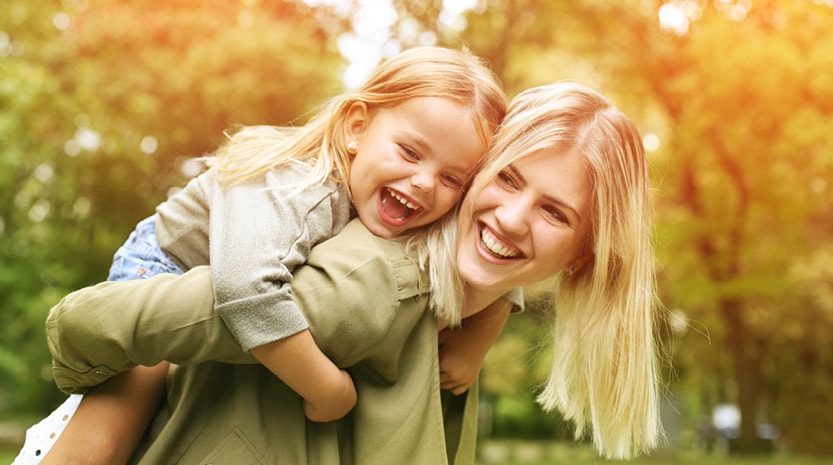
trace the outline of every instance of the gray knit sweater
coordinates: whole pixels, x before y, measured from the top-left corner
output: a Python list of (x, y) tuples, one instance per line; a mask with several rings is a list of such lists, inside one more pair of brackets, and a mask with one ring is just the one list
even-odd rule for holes
[(290, 285), (295, 267), (305, 263), (312, 247), (338, 233), (350, 219), (350, 200), (345, 186), (331, 181), (290, 196), (295, 186), (303, 182), (309, 170), (306, 166), (293, 164), (276, 169), (253, 181), (225, 186), (220, 185), (217, 172), (212, 168), (191, 180), (185, 188), (157, 207), (156, 231), (161, 248), (185, 270), (201, 265), (211, 265), (215, 296), (215, 307), (244, 351), (297, 333), (307, 328), (308, 324), (293, 299)]

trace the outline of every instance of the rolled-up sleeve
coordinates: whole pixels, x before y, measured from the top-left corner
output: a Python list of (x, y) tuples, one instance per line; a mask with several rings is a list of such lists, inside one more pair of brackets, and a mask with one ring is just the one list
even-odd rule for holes
[(192, 364), (210, 360), (231, 363), (245, 364), (258, 363), (247, 353), (243, 352), (213, 308), (214, 302), (210, 268), (197, 267), (182, 275), (162, 274), (146, 280), (106, 282), (71, 293), (52, 308), (46, 322), (47, 341), (53, 360), (53, 376), (58, 387), (66, 393), (83, 393), (114, 375), (138, 365), (152, 366), (164, 360), (179, 364)]
[(287, 167), (279, 173), (268, 173), (263, 182), (236, 185), (214, 191), (210, 224), (210, 253), (215, 291), (216, 309), (244, 351), (299, 333), (309, 327), (293, 296), (292, 282), (295, 269), (306, 261), (313, 246), (335, 235), (345, 223), (349, 204), (331, 184), (311, 187), (292, 196), (292, 180), (296, 183), (303, 179), (303, 171), (291, 177), (284, 172), (294, 168)]

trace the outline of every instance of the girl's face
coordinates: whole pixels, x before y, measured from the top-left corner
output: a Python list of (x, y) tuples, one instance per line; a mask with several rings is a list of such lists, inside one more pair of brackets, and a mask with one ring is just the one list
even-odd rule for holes
[(458, 269), (462, 278), (471, 286), (480, 289), (504, 291), (545, 279), (575, 261), (582, 262), (582, 246), (589, 229), (589, 220), (591, 186), (588, 170), (578, 153), (545, 149), (520, 159), (505, 168), (478, 193), (474, 192), (464, 199), (458, 226)]
[(394, 237), (408, 230), (434, 222), (451, 209), (458, 201), (463, 187), (469, 180), (486, 149), (476, 129), (471, 110), (449, 99), (426, 97), (411, 99), (395, 107), (370, 111), (362, 104), (356, 104), (351, 108), (348, 118), (348, 139), (358, 141), (358, 150), (353, 160), (348, 181), (357, 213), (364, 225), (374, 234), (381, 237)]

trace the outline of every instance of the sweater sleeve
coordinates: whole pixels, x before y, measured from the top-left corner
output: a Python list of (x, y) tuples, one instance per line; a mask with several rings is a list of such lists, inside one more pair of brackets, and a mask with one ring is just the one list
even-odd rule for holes
[(349, 204), (331, 184), (312, 187), (294, 195), (292, 191), (303, 178), (305, 169), (293, 166), (266, 174), (262, 182), (241, 184), (215, 190), (211, 199), (210, 236), (210, 253), (215, 295), (215, 308), (243, 350), (247, 351), (253, 348), (297, 333), (309, 327), (293, 297), (291, 285), (294, 269), (305, 262), (313, 246), (337, 233), (346, 220), (345, 209), (349, 209)]

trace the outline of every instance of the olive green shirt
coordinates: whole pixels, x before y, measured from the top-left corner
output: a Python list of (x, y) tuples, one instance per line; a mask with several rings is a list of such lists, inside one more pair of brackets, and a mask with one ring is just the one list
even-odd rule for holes
[(432, 464), (474, 464), (477, 405), (476, 385), (466, 396), (453, 399), (443, 407), (439, 385), (436, 320), (427, 310), (428, 279), (396, 242), (373, 237), (359, 221), (353, 221), (338, 235), (313, 249), (306, 265), (298, 268), (292, 285), (296, 300), (305, 315), (318, 345), (339, 366), (349, 368), (359, 394), (356, 408), (339, 422), (313, 423), (305, 419), (301, 398), (242, 351), (213, 309), (211, 271), (200, 266), (182, 276), (162, 275), (143, 281), (107, 282), (73, 293), (53, 308), (46, 325), (53, 358), (56, 381), (65, 390), (78, 392), (136, 364), (152, 365), (164, 359), (182, 365), (171, 370), (166, 400), (132, 464), (347, 464)]

